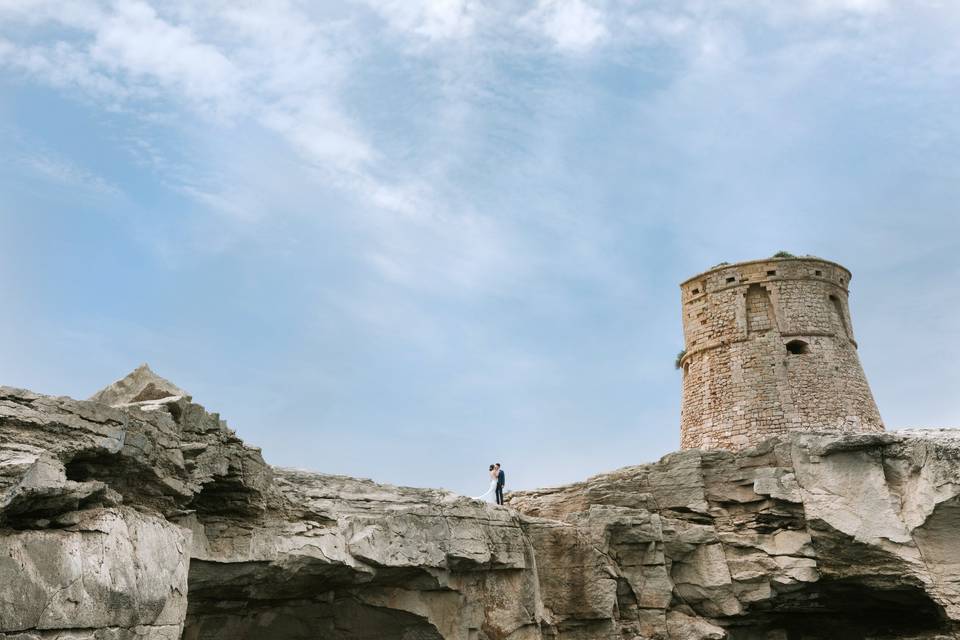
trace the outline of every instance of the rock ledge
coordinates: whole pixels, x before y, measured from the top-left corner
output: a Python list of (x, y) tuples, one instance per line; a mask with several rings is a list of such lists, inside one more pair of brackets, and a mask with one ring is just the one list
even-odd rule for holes
[(945, 429), (850, 435), (825, 432), (773, 439), (743, 453), (692, 450), (670, 454), (658, 462), (621, 469), (567, 486), (511, 494), (508, 509), (435, 490), (394, 487), (352, 478), (272, 468), (219, 419), (145, 365), (84, 402), (0, 386), (0, 640), (158, 640), (315, 639), (560, 640), (902, 638), (921, 639), (960, 638), (960, 431)]

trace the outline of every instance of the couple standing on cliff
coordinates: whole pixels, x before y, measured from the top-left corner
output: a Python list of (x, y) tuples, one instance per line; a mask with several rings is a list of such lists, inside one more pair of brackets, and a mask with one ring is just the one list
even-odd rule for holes
[(486, 499), (492, 493), (494, 493), (496, 504), (503, 505), (503, 488), (505, 484), (505, 474), (501, 467), (501, 463), (497, 463), (489, 465), (489, 473), (491, 481), (487, 492), (482, 495), (474, 499)]

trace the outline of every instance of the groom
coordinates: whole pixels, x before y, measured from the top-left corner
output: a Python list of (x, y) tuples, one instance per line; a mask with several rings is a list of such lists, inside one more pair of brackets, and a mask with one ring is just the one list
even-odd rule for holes
[(503, 488), (505, 484), (505, 474), (501, 467), (501, 463), (496, 463), (495, 468), (497, 472), (497, 481), (495, 494), (496, 496), (496, 502), (499, 506), (504, 504), (503, 495)]

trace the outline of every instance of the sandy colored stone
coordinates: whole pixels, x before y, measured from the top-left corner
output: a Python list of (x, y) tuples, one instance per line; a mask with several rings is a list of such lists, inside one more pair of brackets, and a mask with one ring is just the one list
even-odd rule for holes
[(682, 371), (681, 447), (737, 450), (757, 445), (769, 437), (797, 431), (840, 430), (851, 432), (882, 432), (884, 427), (858, 357), (848, 306), (850, 272), (839, 264), (811, 257), (758, 260), (717, 266), (680, 284), (685, 351), (679, 365)]
[[(787, 433), (740, 452), (688, 450), (565, 486), (511, 494), (504, 508), (438, 490), (393, 487), (368, 480), (270, 467), (217, 416), (180, 394), (127, 402), (142, 390), (126, 384), (110, 393), (118, 407), (0, 387), (0, 640), (420, 640), (787, 640), (793, 638), (890, 638), (928, 640), (956, 637), (960, 617), (960, 433), (950, 430), (862, 434), (845, 432)], [(152, 379), (157, 390), (175, 387)]]

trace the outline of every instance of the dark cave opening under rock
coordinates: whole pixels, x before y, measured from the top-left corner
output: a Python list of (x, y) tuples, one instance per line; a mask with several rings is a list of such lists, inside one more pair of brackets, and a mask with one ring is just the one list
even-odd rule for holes
[(246, 562), (226, 563), (193, 560), (190, 568), (188, 612), (182, 640), (443, 640), (443, 635), (425, 617), (384, 604), (383, 594), (399, 587), (428, 589), (437, 587), (435, 580), (424, 571), (408, 568), (372, 576), (346, 566), (307, 561), (299, 565), (278, 566), (267, 562)]
[(731, 620), (728, 629), (730, 640), (862, 640), (935, 637), (941, 633), (951, 633), (944, 610), (919, 587), (901, 586), (894, 588), (873, 587), (858, 580), (823, 580), (802, 590), (782, 595), (774, 601), (769, 609), (752, 611), (745, 619)]
[(334, 640), (444, 640), (439, 631), (423, 617), (408, 612), (366, 604), (352, 595), (328, 599), (281, 601), (273, 604), (264, 602), (231, 613), (203, 612), (188, 616), (182, 640)]
[(71, 481), (78, 482), (101, 481), (122, 496), (124, 503), (145, 505), (162, 512), (174, 507), (181, 497), (166, 484), (156, 469), (145, 462), (119, 452), (95, 450), (83, 452), (64, 463), (66, 478)]
[(66, 479), (77, 482), (85, 482), (93, 480), (100, 480), (112, 485), (117, 484), (127, 471), (124, 460), (117, 452), (95, 451), (88, 451), (74, 457), (64, 464)]
[(262, 511), (262, 496), (244, 483), (242, 477), (238, 475), (229, 476), (215, 476), (212, 481), (206, 483), (188, 504), (188, 508), (195, 510), (200, 519), (222, 515), (243, 517), (257, 514)]

